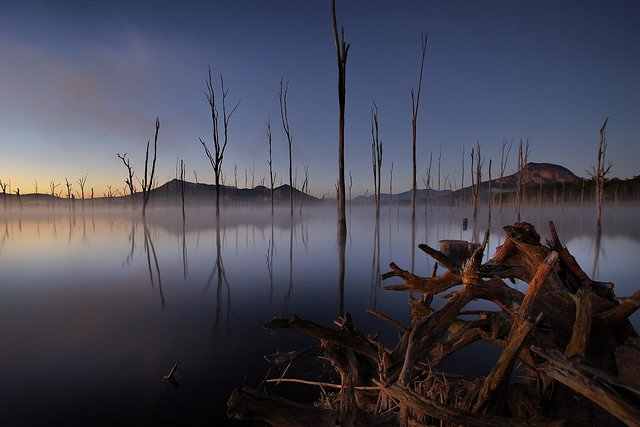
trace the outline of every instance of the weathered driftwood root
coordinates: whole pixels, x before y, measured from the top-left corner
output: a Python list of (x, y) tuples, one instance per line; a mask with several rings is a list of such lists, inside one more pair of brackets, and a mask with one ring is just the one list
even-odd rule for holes
[[(319, 345), (301, 350), (265, 356), (271, 364), (288, 364), (302, 358), (315, 357), (328, 361), (340, 376), (340, 383), (291, 378), (269, 379), (267, 383), (294, 382), (321, 387), (324, 395), (316, 406), (305, 405), (249, 389), (236, 390), (229, 402), (229, 414), (238, 418), (258, 418), (275, 425), (431, 425), (437, 423), (484, 425), (549, 425), (560, 419), (579, 424), (614, 424), (620, 420), (630, 425), (640, 425), (640, 368), (640, 339), (627, 319), (640, 305), (640, 291), (620, 303), (613, 293), (613, 284), (590, 280), (560, 240), (554, 226), (550, 223), (551, 240), (542, 246), (538, 232), (527, 222), (504, 227), (507, 236), (490, 261), (482, 263), (489, 233), (481, 244), (449, 240), (440, 242), (439, 251), (424, 244), (418, 247), (446, 270), (438, 276), (436, 267), (430, 277), (421, 277), (392, 264), (383, 279), (400, 278), (403, 283), (385, 287), (389, 290), (422, 293), (420, 298), (409, 298), (410, 315), (408, 325), (372, 309), (369, 313), (395, 326), (401, 334), (397, 343), (391, 348), (357, 330), (348, 315), (336, 322), (336, 328), (328, 328), (295, 316), (291, 319), (274, 318), (264, 326), (271, 329), (294, 329), (320, 339)], [(501, 348), (501, 354), (488, 376), (467, 381), (436, 371), (435, 366), (478, 340)], [(500, 310), (464, 310), (468, 303), (477, 299), (494, 302)], [(432, 297), (459, 285), (463, 286), (445, 295), (447, 302), (438, 309), (431, 307)], [(525, 294), (510, 286), (504, 280), (520, 279), (529, 284)], [(524, 372), (521, 380), (513, 383), (514, 368), (521, 361)], [(571, 409), (568, 403), (589, 411)], [(553, 387), (554, 380), (562, 384)]]

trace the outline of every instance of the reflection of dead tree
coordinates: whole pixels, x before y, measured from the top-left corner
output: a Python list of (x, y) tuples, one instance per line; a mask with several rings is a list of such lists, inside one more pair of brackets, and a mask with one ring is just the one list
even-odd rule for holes
[[(490, 262), (482, 263), (489, 233), (480, 245), (461, 241), (441, 241), (439, 251), (423, 244), (419, 247), (447, 270), (442, 274), (426, 277), (416, 276), (392, 263), (383, 278), (399, 277), (404, 282), (386, 289), (422, 293), (421, 299), (409, 298), (410, 322), (407, 326), (375, 310), (369, 312), (399, 329), (401, 337), (393, 347), (357, 330), (348, 314), (337, 319), (335, 328), (329, 328), (295, 316), (291, 319), (275, 318), (266, 323), (267, 329), (294, 329), (321, 340), (319, 345), (302, 350), (265, 356), (271, 364), (285, 366), (299, 358), (318, 357), (330, 361), (340, 377), (338, 382), (319, 382), (280, 377), (266, 382), (302, 382), (323, 388), (321, 401), (314, 407), (246, 389), (236, 389), (228, 402), (230, 416), (242, 419), (258, 418), (279, 426), (292, 422), (329, 425), (385, 425), (394, 426), (452, 424), (475, 425), (549, 425), (568, 419), (577, 424), (617, 425), (617, 418), (629, 425), (640, 424), (637, 334), (627, 319), (640, 305), (640, 291), (619, 305), (610, 285), (592, 281), (577, 264), (550, 224), (552, 240), (544, 247), (535, 228), (526, 222), (505, 227), (507, 237)], [(436, 367), (467, 346), (477, 342), (485, 342), (499, 348), (502, 352), (489, 375), (468, 381), (437, 371)], [(499, 310), (463, 311), (476, 298), (498, 305)], [(526, 294), (508, 285), (503, 280), (516, 278), (528, 283)], [(448, 300), (439, 310), (430, 306), (434, 296), (446, 292)], [(526, 375), (519, 379), (514, 370), (519, 364)], [(336, 391), (327, 394), (327, 387)]]
[(158, 134), (160, 126), (159, 118), (157, 116), (155, 123), (154, 149), (153, 154), (152, 166), (150, 175), (148, 175), (148, 171), (149, 149), (150, 141), (147, 142), (145, 158), (144, 176), (141, 184), (142, 188), (143, 196), (143, 201), (142, 216), (144, 217), (146, 213), (146, 208), (148, 204), (150, 197), (150, 192), (154, 183), (154, 178), (156, 161), (157, 153), (157, 146)]
[(214, 171), (216, 196), (216, 216), (219, 216), (220, 212), (219, 206), (220, 186), (222, 171), (222, 164), (225, 150), (228, 143), (228, 129), (230, 119), (238, 107), (240, 99), (236, 104), (231, 111), (227, 114), (226, 105), (226, 98), (229, 92), (224, 90), (224, 81), (221, 74), (220, 77), (222, 98), (223, 120), (223, 140), (221, 145), (219, 130), (219, 114), (217, 109), (215, 92), (211, 76), (211, 70), (209, 67), (208, 78), (206, 82), (207, 89), (205, 95), (211, 110), (212, 128), (212, 134), (214, 146), (214, 154), (212, 154), (204, 141), (200, 137), (199, 139), (211, 164)]
[(222, 257), (222, 247), (219, 218), (216, 221), (216, 261), (208, 282), (206, 287), (208, 288), (212, 279), (216, 276), (216, 310), (214, 324), (214, 337), (217, 343), (220, 332), (220, 325), (223, 309), (222, 304), (223, 298), (223, 294), (225, 290), (227, 295), (226, 302), (227, 326), (229, 326), (229, 319), (231, 307), (230, 287), (226, 275)]
[(152, 289), (155, 289), (155, 280), (151, 262), (151, 258), (153, 258), (158, 286), (159, 292), (161, 299), (161, 305), (164, 310), (165, 306), (165, 302), (163, 293), (162, 288), (162, 281), (157, 256), (151, 235), (147, 223), (143, 219), (144, 241), (144, 250), (146, 254), (148, 267), (149, 276), (151, 281)]
[(273, 225), (272, 223), (271, 232), (271, 237), (269, 241), (268, 246), (266, 257), (266, 261), (268, 273), (269, 283), (269, 302), (272, 303), (273, 297), (273, 267), (274, 245), (274, 240)]
[(417, 132), (417, 122), (422, 83), (423, 72), (427, 46), (428, 35), (422, 33), (421, 38), (421, 61), (418, 86), (417, 94), (414, 95), (414, 91), (412, 87), (411, 92), (412, 116), (412, 160), (413, 170), (412, 181), (412, 217), (415, 218), (417, 191), (417, 158), (416, 154)]
[(290, 217), (289, 238), (289, 268), (288, 289), (284, 301), (284, 306), (285, 312), (288, 312), (290, 306), (293, 290), (293, 243), (294, 239), (293, 236), (294, 230), (293, 221), (293, 217)]
[(128, 239), (131, 244), (131, 247), (129, 252), (124, 262), (123, 263), (123, 267), (126, 262), (126, 265), (130, 266), (134, 256), (136, 244), (135, 246), (135, 239), (136, 225), (132, 218), (131, 226), (131, 230), (129, 234)]
[(375, 223), (372, 262), (370, 282), (371, 283), (370, 302), (370, 306), (375, 309), (377, 305), (377, 294), (381, 283), (380, 272), (380, 218), (377, 214)]

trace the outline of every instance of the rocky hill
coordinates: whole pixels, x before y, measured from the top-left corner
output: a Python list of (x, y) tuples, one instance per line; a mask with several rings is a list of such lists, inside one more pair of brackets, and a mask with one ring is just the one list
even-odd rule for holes
[(511, 175), (492, 180), (492, 186), (495, 187), (502, 185), (503, 190), (508, 190), (515, 189), (519, 174), (523, 175), (525, 185), (537, 184), (570, 183), (578, 183), (581, 179), (566, 168), (559, 165), (548, 163), (528, 163), (522, 170)]

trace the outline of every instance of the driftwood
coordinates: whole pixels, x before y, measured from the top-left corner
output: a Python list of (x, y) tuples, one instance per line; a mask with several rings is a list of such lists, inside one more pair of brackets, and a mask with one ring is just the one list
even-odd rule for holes
[[(415, 426), (440, 424), (461, 425), (546, 425), (551, 424), (640, 425), (640, 339), (627, 318), (640, 306), (640, 291), (620, 302), (613, 293), (613, 284), (591, 280), (560, 240), (554, 226), (550, 223), (551, 240), (541, 245), (539, 233), (527, 222), (504, 227), (507, 236), (490, 261), (481, 263), (488, 240), (488, 232), (481, 244), (453, 240), (441, 241), (438, 250), (423, 244), (418, 247), (446, 270), (438, 276), (436, 267), (431, 277), (417, 276), (392, 263), (382, 279), (401, 278), (402, 284), (387, 286), (388, 290), (421, 293), (421, 298), (409, 298), (410, 320), (408, 325), (375, 310), (367, 310), (370, 314), (394, 326), (401, 334), (395, 346), (388, 346), (356, 329), (348, 314), (336, 321), (335, 328), (328, 328), (295, 316), (291, 319), (275, 318), (265, 324), (268, 329), (294, 329), (319, 339), (319, 345), (300, 350), (266, 356), (270, 364), (286, 366), (302, 358), (318, 358), (328, 361), (336, 370), (340, 381), (316, 381), (284, 377), (266, 380), (268, 384), (291, 382), (318, 387), (322, 390), (320, 401), (313, 405), (294, 402), (259, 390), (237, 389), (228, 402), (230, 416), (241, 419), (261, 419), (273, 425), (370, 425)], [(498, 347), (502, 352), (488, 376), (469, 381), (438, 371), (437, 365), (470, 344), (479, 341)], [(500, 310), (464, 310), (468, 303), (478, 299), (494, 302)], [(438, 309), (431, 307), (433, 296), (449, 291), (446, 303)], [(517, 279), (529, 285), (524, 293), (505, 283)], [(518, 363), (517, 380), (513, 374)]]

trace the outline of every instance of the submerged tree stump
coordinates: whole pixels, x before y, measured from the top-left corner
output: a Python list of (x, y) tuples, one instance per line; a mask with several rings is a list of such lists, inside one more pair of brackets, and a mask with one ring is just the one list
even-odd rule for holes
[[(640, 291), (619, 303), (613, 292), (613, 284), (591, 281), (559, 239), (554, 226), (550, 223), (551, 242), (540, 243), (540, 236), (530, 223), (516, 223), (504, 228), (507, 236), (490, 261), (482, 263), (489, 232), (480, 245), (461, 241), (440, 241), (439, 251), (423, 244), (418, 246), (447, 270), (429, 277), (417, 276), (391, 263), (391, 271), (381, 276), (384, 280), (394, 277), (402, 279), (402, 284), (387, 286), (388, 290), (422, 293), (419, 299), (409, 298), (410, 324), (406, 325), (372, 309), (368, 312), (396, 326), (400, 333), (399, 341), (391, 347), (357, 330), (348, 314), (335, 322), (337, 328), (328, 328), (295, 316), (291, 319), (274, 318), (264, 326), (270, 329), (295, 329), (319, 339), (320, 345), (301, 350), (265, 356), (274, 365), (287, 365), (301, 358), (316, 357), (329, 361), (340, 377), (340, 383), (317, 382), (293, 378), (282, 378), (266, 381), (297, 382), (323, 387), (321, 399), (314, 405), (299, 403), (248, 388), (236, 389), (228, 402), (230, 417), (260, 419), (274, 425), (365, 425), (415, 426), (441, 423), (459, 425), (543, 425), (547, 424), (640, 425), (640, 339), (627, 318), (640, 306)], [(437, 370), (438, 364), (470, 344), (483, 341), (501, 349), (501, 354), (488, 376), (467, 381)], [(478, 299), (494, 302), (500, 310), (464, 311), (466, 304)], [(431, 307), (432, 297), (458, 285), (463, 286), (442, 296), (448, 301), (438, 310)], [(524, 293), (508, 285), (504, 280), (520, 279), (529, 285)], [(514, 383), (513, 371), (519, 361), (527, 374)]]

